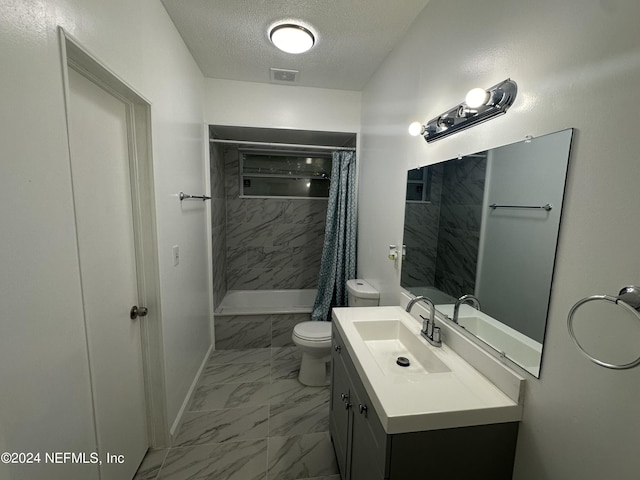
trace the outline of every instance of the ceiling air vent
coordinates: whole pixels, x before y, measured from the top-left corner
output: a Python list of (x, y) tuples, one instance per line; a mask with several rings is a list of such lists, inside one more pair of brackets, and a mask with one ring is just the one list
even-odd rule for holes
[(299, 71), (295, 70), (290, 70), (274, 68), (270, 68), (270, 76), (272, 82), (281, 83), (287, 83), (289, 84), (297, 82)]

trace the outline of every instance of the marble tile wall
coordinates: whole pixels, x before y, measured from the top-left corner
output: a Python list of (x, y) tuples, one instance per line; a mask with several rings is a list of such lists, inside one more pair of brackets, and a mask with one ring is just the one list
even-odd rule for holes
[(240, 198), (239, 155), (237, 147), (225, 147), (225, 151), (226, 231), (226, 281), (228, 289), (250, 290), (259, 289), (297, 289), (316, 288), (324, 238), (327, 200), (317, 199)]
[(465, 157), (458, 160), (449, 161), (444, 164), (440, 218), (438, 234), (437, 257), (435, 276), (435, 287), (455, 297), (475, 292), (475, 279), (479, 246), (479, 240), (486, 169), (486, 158)]
[(215, 346), (216, 350), (229, 349), (237, 349), (260, 348), (292, 346), (291, 334), (295, 325), (301, 322), (310, 320), (310, 314), (279, 314), (275, 315), (217, 315), (215, 322)]
[(406, 288), (424, 286), (431, 286), (435, 285), (436, 262), (440, 216), (443, 175), (443, 167), (441, 163), (431, 167), (431, 193), (429, 203), (407, 202), (405, 206), (405, 214), (403, 242), (406, 247), (406, 257), (402, 262), (401, 285)]
[(224, 153), (222, 145), (218, 144), (211, 144), (210, 152), (211, 178), (211, 194), (212, 198), (211, 202), (212, 248), (213, 276), (213, 292), (214, 308), (217, 308), (227, 291), (226, 238), (227, 234), (226, 225), (226, 200), (224, 166)]

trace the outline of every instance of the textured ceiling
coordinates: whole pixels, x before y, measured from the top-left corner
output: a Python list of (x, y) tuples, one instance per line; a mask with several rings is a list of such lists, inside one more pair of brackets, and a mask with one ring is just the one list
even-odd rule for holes
[[(402, 38), (413, 21), (430, 0), (161, 0), (204, 75), (213, 78), (268, 83), (283, 83), (270, 81), (270, 68), (296, 70), (300, 72), (294, 85), (360, 91), (397, 42)], [(315, 46), (308, 52), (297, 55), (282, 53), (272, 45), (268, 38), (268, 31), (272, 24), (285, 20), (299, 20), (317, 33)]]

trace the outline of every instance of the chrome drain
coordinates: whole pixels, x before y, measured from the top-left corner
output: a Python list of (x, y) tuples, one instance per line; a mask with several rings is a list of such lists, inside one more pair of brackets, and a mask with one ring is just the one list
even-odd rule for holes
[(400, 356), (401, 357), (398, 357), (396, 361), (397, 365), (401, 366), (402, 367), (408, 367), (410, 366), (410, 362), (408, 358)]

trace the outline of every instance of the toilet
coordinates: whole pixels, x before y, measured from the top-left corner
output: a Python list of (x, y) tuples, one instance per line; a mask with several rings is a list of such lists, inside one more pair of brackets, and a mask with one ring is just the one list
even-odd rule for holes
[(359, 279), (352, 279), (347, 281), (348, 303), (348, 307), (362, 307), (379, 306), (379, 292), (368, 283), (366, 281)]
[[(301, 383), (308, 386), (323, 386), (328, 384), (327, 371), (327, 364), (330, 360), (331, 342), (331, 322), (319, 321), (308, 321), (295, 324), (292, 335), (292, 339), (302, 352), (302, 358), (298, 378)], [(348, 307), (379, 306), (379, 292), (362, 279), (352, 279), (347, 281)]]

